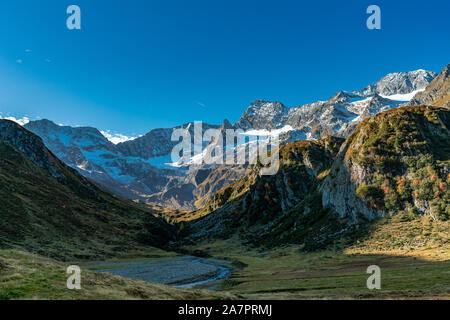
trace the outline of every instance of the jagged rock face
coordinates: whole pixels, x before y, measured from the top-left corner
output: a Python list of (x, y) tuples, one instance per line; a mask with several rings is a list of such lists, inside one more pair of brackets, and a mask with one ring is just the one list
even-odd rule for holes
[(236, 165), (231, 167), (227, 165), (221, 165), (216, 168), (210, 171), (206, 169), (207, 176), (204, 179), (197, 181), (198, 185), (194, 192), (196, 199), (197, 199), (195, 203), (196, 208), (201, 208), (209, 202), (216, 192), (229, 185), (241, 178), (251, 170), (248, 165)]
[(374, 114), (399, 106), (400, 102), (381, 97), (377, 94), (371, 97), (366, 98), (359, 94), (344, 92), (340, 92), (327, 101), (322, 101), (305, 105), (299, 108), (294, 108), (289, 111), (289, 118), (287, 124), (295, 128), (299, 128), (305, 132), (307, 138), (319, 139), (328, 135), (332, 135), (342, 137), (347, 137), (360, 121)]
[[(230, 184), (234, 181), (242, 177), (247, 171), (248, 165), (207, 164), (195, 163), (186, 166), (187, 170), (183, 178), (176, 179), (172, 179), (165, 187), (162, 191), (151, 195), (147, 199), (148, 202), (155, 203), (161, 206), (173, 208), (181, 208), (187, 210), (195, 210), (199, 208), (210, 199), (213, 194), (220, 189)], [(223, 145), (223, 154), (225, 154), (227, 143), (226, 130), (235, 128), (225, 119), (223, 123), (219, 128), (216, 134), (212, 139), (212, 142), (204, 146), (206, 150), (213, 150), (220, 141)], [(206, 126), (207, 130), (212, 126)]]
[[(170, 157), (173, 148), (179, 141), (170, 142), (173, 129), (184, 128), (194, 137), (194, 123), (168, 129), (155, 129), (145, 136), (140, 138), (115, 145), (109, 141), (95, 128), (59, 126), (48, 120), (40, 120), (28, 123), (24, 127), (41, 136), (48, 147), (67, 164), (86, 176), (112, 192), (127, 198), (139, 200), (173, 208), (196, 209), (195, 201), (211, 193), (206, 187), (199, 188), (198, 176), (205, 170), (217, 177), (217, 181), (208, 184), (213, 190), (217, 190), (229, 183), (243, 174), (242, 170), (230, 168), (230, 172), (226, 173), (221, 169), (223, 177), (218, 177), (218, 173), (213, 173), (215, 167), (195, 166), (176, 169), (172, 169), (168, 166), (156, 167), (152, 165), (155, 159), (161, 158), (166, 162), (171, 162)], [(212, 128), (221, 130), (222, 135), (226, 129), (234, 128), (226, 119), (221, 126), (202, 124), (202, 132)]]
[(204, 206), (216, 192), (244, 176), (250, 169), (248, 165), (236, 165), (232, 166), (223, 164), (214, 166), (206, 167), (201, 166), (195, 168), (191, 168), (191, 172), (187, 175), (185, 179), (181, 181), (177, 180), (169, 182), (163, 191), (152, 195), (147, 198), (148, 202), (158, 204), (164, 207), (173, 208), (182, 208), (188, 210), (195, 210)]
[(164, 156), (169, 154), (177, 142), (171, 142), (172, 128), (160, 128), (149, 131), (150, 132), (143, 136), (130, 141), (128, 141), (117, 144), (117, 148), (121, 153), (125, 155), (139, 157), (145, 159), (147, 159), (160, 156)]
[[(292, 108), (287, 108), (279, 102), (257, 100), (249, 106), (235, 126), (245, 130), (256, 129), (279, 129), (290, 125), (290, 131), (296, 131), (293, 136), (303, 137), (303, 139), (319, 139), (328, 135), (343, 137), (348, 136), (358, 123), (370, 116), (380, 112), (400, 106), (404, 101), (394, 100), (400, 95), (409, 94), (419, 90), (423, 90), (435, 77), (437, 73), (423, 70), (417, 70), (406, 73), (402, 72), (389, 74), (377, 82), (359, 91), (346, 92), (340, 91), (327, 101), (320, 101)], [(291, 141), (288, 136), (286, 142)], [(386, 97), (395, 96), (391, 99)]]
[(280, 128), (286, 122), (288, 113), (288, 109), (280, 102), (272, 102), (261, 100), (257, 100), (251, 104), (243, 114), (235, 126), (244, 130), (257, 129), (261, 129), (268, 130)]
[(450, 108), (450, 63), (444, 69), (427, 87), (424, 91), (416, 94), (409, 104), (413, 105), (427, 105), (440, 106)]
[(57, 157), (66, 163), (75, 168), (79, 167), (88, 170), (101, 170), (95, 162), (89, 161), (83, 152), (95, 153), (98, 151), (103, 151), (111, 153), (116, 153), (115, 146), (100, 133), (97, 129), (88, 127), (76, 128), (65, 126), (66, 127), (59, 126), (48, 120), (39, 120), (30, 122), (23, 127), (38, 135), (43, 139), (45, 143)]
[(242, 178), (216, 193), (212, 200), (194, 214), (199, 219), (188, 224), (190, 242), (237, 236), (245, 242), (267, 246), (284, 243), (304, 243), (308, 249), (320, 248), (331, 241), (340, 241), (352, 234), (359, 228), (366, 226), (367, 222), (386, 215), (393, 215), (400, 211), (408, 211), (413, 214), (428, 214), (435, 220), (450, 220), (450, 188), (450, 109), (420, 106), (416, 107), (403, 107), (381, 113), (364, 120), (346, 140), (331, 137), (315, 141), (298, 141), (280, 147), (280, 169), (275, 176), (259, 176), (258, 166)]
[(433, 80), (437, 73), (433, 72), (424, 70), (414, 70), (416, 71), (405, 72), (391, 73), (387, 75), (378, 81), (361, 90), (361, 92), (364, 96), (368, 96), (376, 94), (387, 96), (398, 94), (406, 94), (418, 90), (423, 89)]
[(397, 211), (414, 208), (423, 213), (444, 217), (450, 214), (448, 204), (450, 195), (448, 185), (450, 181), (448, 161), (450, 160), (450, 111), (444, 108), (404, 107), (382, 113), (363, 121), (342, 146), (338, 156), (328, 176), (321, 187), (323, 205), (331, 208), (342, 216), (356, 220), (361, 218), (371, 220), (382, 216), (395, 214)]

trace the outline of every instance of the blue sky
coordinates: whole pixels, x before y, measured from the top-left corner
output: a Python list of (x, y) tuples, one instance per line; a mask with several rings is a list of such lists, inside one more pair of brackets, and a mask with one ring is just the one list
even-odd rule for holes
[[(0, 114), (7, 115), (49, 118), (58, 123), (93, 126), (130, 135), (142, 134), (156, 127), (167, 127), (195, 120), (220, 124), (225, 117), (234, 123), (250, 103), (256, 99), (279, 100), (289, 107), (326, 99), (340, 90), (358, 90), (390, 72), (424, 69), (439, 72), (449, 61), (450, 43), (449, 0), (407, 1), (342, 1), (188, 0), (164, 0), (159, 1), (125, 0), (106, 1), (98, 0), (34, 0), (1, 1), (0, 8)], [(82, 30), (66, 29), (66, 8), (72, 4), (80, 5), (82, 17)], [(375, 3), (381, 7), (381, 30), (367, 30), (366, 25), (366, 7)]]

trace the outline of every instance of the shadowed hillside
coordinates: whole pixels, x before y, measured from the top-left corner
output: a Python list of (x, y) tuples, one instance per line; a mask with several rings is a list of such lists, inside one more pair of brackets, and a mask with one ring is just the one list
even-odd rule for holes
[(126, 251), (137, 250), (144, 250), (146, 246), (163, 246), (173, 238), (170, 226), (161, 220), (153, 217), (151, 213), (142, 210), (129, 203), (102, 191), (74, 170), (66, 166), (47, 149), (40, 138), (13, 122), (5, 120), (0, 121), (0, 248), (22, 248), (32, 252), (62, 260), (77, 259), (96, 259), (103, 257), (116, 256)]

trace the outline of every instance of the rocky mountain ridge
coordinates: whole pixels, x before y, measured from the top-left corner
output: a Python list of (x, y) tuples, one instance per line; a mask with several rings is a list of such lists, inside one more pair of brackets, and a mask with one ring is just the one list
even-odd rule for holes
[(448, 64), (440, 74), (436, 77), (433, 80), (427, 88), (423, 91), (416, 94), (410, 102), (411, 105), (422, 105), (420, 104), (429, 105), (450, 107), (450, 64)]
[[(204, 203), (213, 193), (246, 173), (246, 169), (240, 166), (230, 167), (228, 172), (219, 165), (207, 165), (190, 162), (180, 166), (171, 164), (170, 154), (177, 141), (171, 141), (171, 135), (174, 129), (185, 128), (193, 137), (193, 122), (172, 128), (155, 129), (141, 137), (115, 145), (108, 141), (96, 128), (82, 128), (60, 127), (46, 120), (28, 122), (25, 127), (42, 137), (48, 147), (63, 161), (108, 190), (127, 198), (134, 199), (163, 206), (190, 210), (198, 208), (196, 204)], [(373, 84), (359, 91), (346, 92), (341, 91), (326, 101), (320, 101), (293, 108), (287, 108), (280, 102), (257, 100), (248, 107), (239, 120), (233, 125), (226, 120), (222, 126), (203, 124), (203, 133), (208, 129), (219, 129), (223, 134), (226, 128), (232, 128), (255, 132), (277, 130), (283, 143), (299, 140), (312, 139), (319, 139), (328, 135), (347, 137), (362, 120), (377, 113), (397, 107), (405, 102), (389, 99), (393, 94), (397, 100), (404, 94), (408, 95), (416, 91), (425, 89), (425, 85), (434, 78), (435, 73), (421, 70), (411, 72), (390, 74)], [(202, 147), (207, 148), (207, 143)]]
[(414, 93), (421, 91), (436, 77), (436, 73), (419, 69), (415, 71), (391, 73), (374, 83), (359, 91), (353, 91), (349, 92), (343, 91), (338, 92), (327, 101), (320, 101), (296, 107), (287, 108), (280, 102), (273, 102), (261, 100), (257, 100), (249, 106), (235, 126), (245, 129), (279, 129), (289, 125), (294, 132), (304, 132), (307, 139), (318, 138), (331, 134), (344, 137), (361, 121), (368, 116), (399, 106), (410, 99)]

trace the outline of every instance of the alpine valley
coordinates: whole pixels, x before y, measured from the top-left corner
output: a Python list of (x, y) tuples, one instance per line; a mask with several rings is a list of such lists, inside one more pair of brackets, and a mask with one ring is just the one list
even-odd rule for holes
[[(218, 128), (224, 138), (227, 129), (241, 129), (248, 135), (277, 133), (281, 137), (279, 171), (273, 176), (260, 175), (263, 164), (217, 165), (204, 163), (202, 153), (181, 163), (171, 161), (171, 152), (178, 141), (170, 140), (174, 129), (184, 129), (194, 137), (194, 122), (171, 128), (158, 128), (132, 140), (114, 143), (96, 128), (62, 126), (48, 120), (31, 121), (22, 125), (6, 119), (0, 121), (0, 299), (406, 299), (423, 298), (450, 299), (450, 188), (450, 63), (439, 73), (423, 70), (392, 73), (358, 91), (339, 91), (328, 100), (288, 107), (277, 101), (257, 100), (250, 104), (236, 123), (203, 124), (202, 131)], [(68, 263), (83, 266), (83, 290), (65, 290), (65, 269)], [(366, 268), (371, 265), (380, 266), (383, 277), (381, 290), (368, 290)], [(252, 146), (223, 142), (223, 151)], [(204, 141), (203, 149), (214, 148), (217, 141)]]

